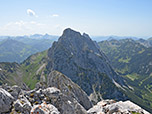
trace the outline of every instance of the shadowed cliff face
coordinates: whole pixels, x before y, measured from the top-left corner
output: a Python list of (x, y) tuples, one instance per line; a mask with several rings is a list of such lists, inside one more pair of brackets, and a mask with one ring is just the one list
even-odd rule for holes
[(97, 48), (95, 43), (91, 40), (89, 36), (85, 33), (82, 35), (78, 32), (74, 31), (69, 28), (64, 30), (63, 34), (59, 39), (58, 41), (53, 43), (53, 45), (49, 50), (48, 52), (49, 62), (47, 66), (47, 69), (51, 71), (56, 70), (66, 75), (73, 81), (76, 83), (89, 95), (94, 92), (95, 93), (104, 98), (106, 98), (125, 99), (126, 98), (119, 89), (118, 86), (124, 85), (122, 78), (117, 75), (111, 67), (105, 55)]

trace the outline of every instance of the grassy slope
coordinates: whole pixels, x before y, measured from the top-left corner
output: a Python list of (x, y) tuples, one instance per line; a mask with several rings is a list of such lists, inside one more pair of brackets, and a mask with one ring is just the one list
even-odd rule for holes
[(12, 85), (16, 83), (16, 81), (17, 77), (18, 77), (16, 72), (17, 70), (20, 66), (19, 64), (15, 63), (9, 63), (5, 62), (7, 63), (3, 62), (1, 63), (0, 64), (0, 70), (1, 68), (0, 73), (0, 84), (8, 83), (12, 84)]
[[(41, 75), (45, 75), (45, 71), (44, 73), (42, 73), (45, 69), (45, 63), (47, 59), (47, 51), (42, 51), (44, 52), (37, 53), (29, 57), (28, 58), (28, 59), (24, 61), (24, 62), (20, 64), (14, 63), (5, 63), (7, 62), (0, 63), (0, 69), (3, 69), (1, 70), (0, 71), (0, 84), (8, 83), (8, 84), (12, 85), (16, 84), (19, 85), (24, 82), (25, 83), (31, 88), (33, 89), (34, 88), (36, 83), (40, 80)], [(42, 65), (43, 67), (40, 69), (39, 69)]]
[[(30, 88), (34, 88), (36, 83), (39, 81), (43, 71), (44, 71), (45, 67), (45, 65), (44, 65), (46, 61), (47, 57), (47, 51), (43, 51), (43, 52), (35, 54), (31, 56), (26, 60), (22, 63), (20, 68), (23, 72), (23, 82), (25, 82)], [(39, 70), (39, 69), (43, 64), (44, 66), (43, 68)]]

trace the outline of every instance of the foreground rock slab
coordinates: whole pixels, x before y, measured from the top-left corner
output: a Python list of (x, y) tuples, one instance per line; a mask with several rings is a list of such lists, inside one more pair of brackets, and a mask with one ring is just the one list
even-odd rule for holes
[(66, 95), (70, 98), (72, 99), (73, 98), (75, 99), (87, 110), (91, 108), (93, 106), (92, 103), (85, 92), (76, 84), (70, 79), (61, 73), (57, 71), (52, 71), (48, 76), (48, 83), (47, 85), (51, 87), (55, 87), (61, 90), (62, 93)]
[(86, 112), (89, 114), (131, 114), (135, 113), (140, 114), (150, 114), (150, 113), (146, 111), (137, 105), (130, 101), (124, 101), (124, 102), (122, 101), (116, 102), (113, 100), (103, 100), (103, 101), (96, 103), (98, 104), (94, 106)]
[(6, 113), (9, 112), (12, 107), (12, 104), (14, 100), (13, 96), (8, 92), (5, 90), (1, 88), (0, 89), (0, 114), (2, 113)]
[(45, 102), (39, 105), (34, 105), (31, 111), (31, 114), (60, 114), (60, 113), (57, 108), (50, 104), (46, 104)]

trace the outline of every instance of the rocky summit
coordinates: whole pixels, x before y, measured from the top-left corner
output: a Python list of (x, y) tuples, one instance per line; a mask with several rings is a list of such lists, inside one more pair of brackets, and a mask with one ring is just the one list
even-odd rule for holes
[(68, 28), (69, 29), (65, 29), (62, 35), (57, 42), (54, 42), (52, 46), (48, 51), (48, 59), (49, 57), (47, 68), (48, 71), (56, 70), (64, 74), (81, 87), (90, 97), (96, 96), (96, 101), (94, 97), (95, 102), (102, 99), (103, 98), (113, 98), (119, 100), (124, 100), (128, 98), (123, 94), (122, 89), (122, 88), (126, 86), (122, 77), (118, 76), (117, 74), (112, 68), (109, 62), (107, 57), (104, 54), (91, 39), (85, 32), (82, 36), (80, 33)]
[(150, 114), (135, 104), (129, 101), (123, 102), (117, 102), (113, 100), (103, 100), (100, 102), (96, 104), (98, 105), (93, 106), (92, 103), (85, 92), (76, 84), (63, 74), (57, 71), (52, 71), (49, 76), (48, 83), (37, 83), (36, 87), (32, 90), (24, 90), (17, 86), (13, 86), (3, 85), (0, 88), (0, 114), (111, 114), (115, 113), (120, 114)]

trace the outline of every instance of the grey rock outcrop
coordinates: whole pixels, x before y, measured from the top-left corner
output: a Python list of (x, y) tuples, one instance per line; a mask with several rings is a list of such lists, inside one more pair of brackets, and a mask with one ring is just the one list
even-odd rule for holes
[(71, 81), (71, 79), (70, 79), (61, 73), (57, 71), (53, 71), (49, 74), (48, 79), (48, 83), (47, 85), (51, 87), (56, 87), (61, 90), (62, 93), (66, 95), (70, 98), (73, 99), (73, 98), (75, 99), (87, 110), (92, 107), (92, 104), (87, 95), (78, 85)]
[(9, 90), (11, 95), (12, 95), (16, 100), (21, 92), (21, 88), (16, 85), (13, 85), (15, 86), (11, 86), (13, 87), (9, 89), (11, 90)]
[(37, 83), (36, 84), (35, 89), (37, 90), (41, 88), (42, 89), (44, 89), (48, 86), (43, 82), (39, 82)]
[[(87, 114), (87, 112), (85, 108), (80, 104), (76, 98), (77, 97), (72, 97), (69, 93), (69, 97), (68, 94), (64, 94), (65, 92), (63, 93), (58, 89), (54, 87), (50, 87), (46, 88), (36, 88), (32, 90), (28, 91), (26, 91), (22, 90), (22, 92), (18, 97), (16, 101), (12, 102), (11, 108), (12, 107), (11, 113), (18, 114), (16, 113), (27, 114), (31, 114), (29, 113), (38, 114), (36, 113), (43, 114), (59, 114), (59, 112), (62, 114)], [(62, 81), (65, 81), (65, 83), (68, 78), (66, 78), (66, 79)], [(78, 91), (82, 91), (84, 93), (81, 89), (79, 88), (77, 88), (81, 90), (78, 90)], [(87, 96), (88, 95), (84, 96), (87, 97)]]
[(14, 100), (13, 96), (5, 90), (1, 88), (0, 89), (0, 113), (5, 113), (10, 112), (11, 107), (12, 109), (12, 104)]
[(31, 104), (26, 97), (22, 96), (20, 98), (14, 102), (14, 112), (19, 112), (25, 114), (30, 114), (31, 108), (32, 110), (32, 105)]
[(43, 103), (38, 105), (34, 105), (31, 111), (31, 114), (60, 114), (60, 113), (57, 108), (50, 104), (46, 104), (45, 102)]
[(89, 114), (115, 114), (113, 113), (122, 114), (130, 114), (134, 113), (143, 114), (150, 114), (150, 113), (146, 111), (137, 105), (130, 101), (126, 101), (122, 102), (123, 101), (116, 102), (113, 100), (103, 100), (103, 101), (96, 103), (98, 104), (92, 107), (94, 108), (92, 108), (87, 111), (88, 113)]
[[(90, 39), (89, 35), (86, 34), (82, 35), (79, 33), (69, 28), (64, 30), (63, 34), (59, 39), (58, 41), (53, 43), (52, 47), (48, 50), (48, 56), (49, 60), (48, 61), (47, 70), (51, 71), (56, 70), (62, 73), (72, 80), (74, 82), (77, 84), (89, 95), (94, 92), (92, 91), (95, 90), (98, 94), (103, 93), (100, 95), (104, 98), (114, 98), (120, 100), (128, 99), (127, 98), (119, 89), (126, 85), (125, 84), (122, 78), (116, 74), (110, 65), (109, 61), (108, 60), (104, 54), (99, 50), (94, 42)], [(101, 92), (104, 91), (104, 93)]]
[(47, 88), (44, 90), (43, 91), (44, 95), (46, 96), (47, 100), (46, 102), (50, 101), (51, 105), (52, 103), (57, 109), (58, 107), (59, 112), (62, 114), (85, 114), (87, 113), (85, 109), (74, 99), (73, 99), (62, 93), (61, 92), (59, 89), (52, 87), (51, 88)]

